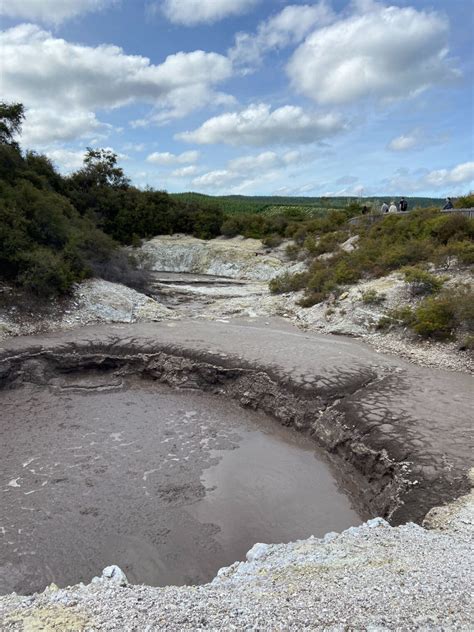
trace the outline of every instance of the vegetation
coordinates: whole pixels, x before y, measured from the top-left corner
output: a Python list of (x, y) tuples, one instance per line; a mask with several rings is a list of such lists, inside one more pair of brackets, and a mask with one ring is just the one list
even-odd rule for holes
[(432, 274), (418, 266), (412, 266), (402, 269), (405, 280), (409, 286), (411, 295), (416, 296), (436, 293), (440, 290), (445, 280)]
[(379, 305), (383, 303), (386, 299), (386, 297), (383, 293), (379, 294), (373, 289), (367, 291), (362, 294), (362, 302), (367, 305)]
[(407, 306), (389, 312), (379, 324), (379, 328), (386, 328), (393, 324), (406, 326), (424, 338), (432, 338), (440, 340), (447, 340), (452, 338), (455, 331), (459, 329), (469, 332), (464, 342), (469, 347), (474, 329), (474, 304), (472, 288), (464, 286), (443, 290), (439, 295), (426, 297), (414, 308)]
[[(466, 288), (453, 295), (443, 288), (443, 279), (427, 271), (427, 262), (448, 268), (454, 258), (462, 264), (474, 264), (474, 221), (461, 214), (440, 212), (441, 201), (425, 198), (409, 199), (410, 208), (420, 207), (405, 215), (386, 215), (374, 224), (361, 217), (357, 226), (359, 238), (356, 249), (340, 248), (354, 230), (347, 220), (364, 212), (361, 202), (353, 198), (258, 197), (233, 196), (215, 197), (191, 193), (169, 195), (163, 191), (149, 189), (142, 191), (133, 186), (117, 162), (117, 157), (112, 151), (88, 148), (82, 168), (66, 178), (61, 175), (47, 157), (30, 151), (22, 151), (17, 142), (24, 116), (23, 105), (0, 103), (0, 280), (42, 298), (67, 293), (73, 283), (93, 275), (143, 288), (148, 280), (142, 264), (130, 258), (120, 245), (139, 245), (141, 239), (161, 234), (186, 233), (206, 239), (221, 235), (259, 238), (269, 247), (278, 247), (284, 238), (293, 240), (286, 252), (292, 259), (308, 260), (308, 272), (276, 278), (269, 285), (274, 293), (305, 290), (300, 305), (309, 306), (341, 293), (344, 287), (361, 279), (377, 278), (395, 270), (401, 270), (413, 296), (422, 297), (416, 309), (390, 314), (380, 323), (381, 327), (400, 323), (423, 336), (448, 338), (462, 322), (468, 331), (472, 324), (472, 313), (467, 306), (473, 295)], [(365, 304), (379, 304), (385, 297), (369, 291), (361, 297)], [(455, 201), (458, 207), (473, 206), (473, 193)], [(368, 209), (380, 207), (380, 199), (363, 199)], [(437, 208), (425, 208), (434, 202)]]
[(472, 190), (469, 194), (460, 197), (455, 200), (454, 205), (455, 208), (474, 208), (474, 193)]
[[(360, 204), (360, 199), (353, 197), (315, 197), (293, 196), (246, 196), (240, 195), (218, 196), (211, 196), (193, 192), (171, 194), (172, 198), (177, 201), (220, 208), (228, 215), (244, 213), (285, 214), (290, 214), (294, 211), (301, 212), (307, 217), (324, 215), (330, 210), (344, 209), (352, 203)], [(441, 198), (409, 197), (407, 199), (410, 209), (436, 206), (440, 209), (445, 202)], [(382, 199), (376, 197), (364, 198), (364, 203), (370, 208), (379, 209), (382, 203)]]
[(41, 298), (64, 294), (76, 282), (95, 274), (110, 280), (120, 280), (142, 288), (145, 276), (133, 260), (118, 248), (123, 244), (136, 244), (141, 239), (164, 233), (185, 232), (206, 239), (219, 235), (224, 218), (222, 210), (188, 202), (178, 202), (162, 191), (148, 190), (142, 191), (132, 186), (117, 162), (117, 156), (108, 150), (88, 149), (81, 169), (69, 177), (61, 176), (47, 157), (27, 151), (23, 154), (16, 140), (25, 114), (22, 104), (0, 103), (0, 279)]

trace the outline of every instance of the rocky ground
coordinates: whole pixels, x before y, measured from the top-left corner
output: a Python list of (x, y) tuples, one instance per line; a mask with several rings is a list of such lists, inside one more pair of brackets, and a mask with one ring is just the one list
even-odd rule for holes
[[(142, 250), (154, 271), (155, 279), (148, 296), (119, 284), (96, 279), (86, 281), (77, 287), (67, 305), (53, 305), (49, 313), (40, 318), (34, 311), (0, 308), (0, 340), (10, 336), (69, 329), (90, 324), (120, 322), (128, 323), (179, 319), (188, 317), (216, 320), (239, 317), (268, 318), (276, 315), (286, 319), (303, 329), (324, 333), (360, 337), (379, 351), (401, 356), (414, 363), (457, 371), (474, 372), (473, 354), (459, 349), (459, 344), (421, 340), (407, 330), (378, 331), (377, 324), (389, 309), (410, 305), (415, 301), (401, 275), (397, 273), (349, 286), (340, 296), (308, 308), (297, 306), (302, 293), (271, 295), (268, 289), (268, 280), (287, 272), (298, 272), (304, 269), (304, 263), (289, 261), (285, 253), (287, 243), (270, 250), (257, 240), (238, 237), (231, 239), (219, 238), (208, 242), (184, 235), (156, 237), (143, 245)], [(439, 271), (447, 278), (446, 286), (472, 281), (472, 276), (464, 270)], [(372, 293), (380, 300), (368, 302), (366, 297)], [(345, 248), (356, 247), (352, 238)]]
[[(255, 243), (246, 245), (244, 263), (228, 268), (199, 266), (206, 259), (201, 242), (195, 262), (181, 273), (228, 275), (239, 284), (215, 284), (212, 292), (195, 291), (199, 283), (190, 283), (195, 297), (180, 280), (186, 310), (161, 299), (158, 291), (154, 299), (115, 284), (94, 280), (78, 287), (68, 308), (35, 328), (34, 320), (4, 312), (0, 324), (5, 340), (13, 334), (70, 329), (69, 337), (79, 325), (101, 323), (129, 323), (125, 325), (113, 325), (115, 338), (110, 340), (112, 349), (119, 339), (126, 346), (137, 334), (137, 328), (158, 327), (163, 343), (184, 345), (200, 353), (211, 350), (225, 362), (238, 353), (241, 360), (260, 362), (264, 356), (269, 366), (284, 365), (284, 373), (304, 388), (331, 393), (331, 381), (345, 375), (348, 359), (357, 365), (349, 377), (361, 382), (350, 394), (331, 403), (337, 414), (352, 415), (357, 423), (367, 423), (363, 438), (373, 435), (383, 450), (394, 451), (409, 445), (397, 458), (412, 460), (415, 453), (422, 457), (427, 496), (438, 478), (437, 466), (448, 479), (454, 469), (446, 459), (446, 445), (452, 445), (458, 467), (466, 466), (469, 437), (465, 411), (468, 375), (423, 369), (375, 353), (348, 339), (318, 337), (313, 331), (361, 336), (378, 349), (406, 356), (411, 362), (463, 372), (473, 371), (470, 359), (450, 345), (418, 343), (401, 334), (374, 334), (372, 326), (384, 308), (366, 305), (361, 297), (369, 288), (385, 294), (384, 306), (406, 301), (403, 281), (396, 275), (350, 288), (334, 303), (303, 310), (295, 305), (295, 295), (271, 296), (266, 289), (268, 278), (291, 267), (281, 251), (270, 255), (270, 265)], [(0, 630), (11, 630), (118, 630), (297, 630), (306, 629), (345, 630), (384, 630), (407, 629), (438, 630), (470, 630), (474, 628), (472, 602), (474, 502), (471, 495), (427, 514), (426, 529), (411, 523), (394, 528), (379, 519), (345, 532), (283, 545), (255, 545), (245, 561), (224, 569), (212, 583), (202, 586), (156, 588), (129, 585), (118, 569), (108, 569), (102, 577), (89, 585), (62, 589), (51, 586), (42, 594), (25, 597), (13, 594), (0, 599)], [(270, 316), (276, 313), (299, 325), (300, 331), (272, 330)], [(244, 405), (253, 405), (252, 388), (258, 386), (258, 371), (249, 383)], [(244, 326), (227, 321), (234, 315), (247, 316)], [(449, 379), (464, 381), (458, 393), (449, 386)], [(104, 338), (98, 328), (96, 341), (92, 328), (88, 346)], [(254, 270), (252, 279), (244, 278), (246, 264)], [(23, 343), (19, 338), (13, 345), (20, 356)], [(176, 244), (171, 239), (159, 248), (172, 249)], [(397, 441), (401, 428), (408, 433), (403, 442)], [(256, 269), (262, 256), (262, 279)], [(256, 316), (268, 319), (256, 326)], [(146, 325), (151, 320), (164, 322), (156, 325)], [(46, 341), (36, 340), (40, 350)], [(420, 481), (412, 481), (415, 491)], [(425, 371), (427, 382), (420, 378)]]
[(118, 567), (109, 567), (89, 584), (60, 589), (51, 584), (43, 593), (27, 597), (12, 595), (0, 599), (0, 620), (3, 631), (45, 630), (94, 632), (102, 630), (148, 632), (159, 630), (335, 630), (472, 630), (474, 626), (474, 611), (471, 591), (474, 578), (473, 533), (474, 517), (472, 497), (460, 499), (450, 510), (444, 509), (434, 515), (435, 529), (427, 530), (414, 524), (393, 528), (379, 517), (359, 527), (353, 527), (340, 534), (329, 533), (322, 539), (313, 538), (284, 545), (257, 544), (247, 553), (247, 561), (222, 569), (209, 585), (157, 588), (130, 585)]

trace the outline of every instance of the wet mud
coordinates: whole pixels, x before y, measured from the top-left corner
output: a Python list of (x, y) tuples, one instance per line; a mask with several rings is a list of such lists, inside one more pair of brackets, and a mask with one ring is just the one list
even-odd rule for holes
[(242, 558), (256, 541), (285, 542), (342, 529), (361, 521), (346, 495), (338, 488), (330, 468), (311, 440), (285, 428), (263, 414), (240, 408), (236, 403), (193, 390), (176, 390), (148, 379), (123, 378), (110, 372), (91, 371), (52, 378), (47, 386), (28, 384), (1, 393), (1, 484), (0, 593), (39, 591), (52, 581), (61, 586), (90, 581), (97, 571), (110, 564), (119, 564), (132, 582), (154, 585), (205, 583), (222, 567)]
[[(43, 586), (57, 576), (42, 562), (40, 577), (28, 569), (28, 545), (20, 544), (19, 507), (28, 517), (33, 543), (36, 529), (59, 524), (80, 555), (88, 558), (79, 565), (85, 581), (109, 562), (119, 563), (134, 581), (150, 583), (196, 583), (211, 578), (219, 566), (238, 560), (255, 541), (292, 540), (335, 530), (377, 514), (397, 524), (411, 520), (421, 522), (428, 510), (467, 492), (470, 486), (466, 474), (472, 459), (472, 390), (469, 376), (417, 368), (374, 353), (353, 341), (304, 334), (277, 323), (198, 323), (194, 322), (87, 328), (80, 332), (12, 340), (0, 353), (0, 381), (2, 402), (2, 445), (19, 446), (15, 458), (8, 449), (1, 465), (12, 464), (2, 475), (2, 499), (13, 499), (13, 518), (0, 527), (9, 552), (1, 572), (6, 592), (26, 582)], [(68, 546), (56, 546), (50, 537), (46, 558), (62, 569), (56, 583), (79, 581), (71, 562)], [(45, 458), (52, 470), (47, 483), (37, 474), (33, 445), (43, 445)], [(84, 453), (84, 433), (97, 432), (93, 422), (106, 424), (97, 448), (93, 435)], [(30, 505), (51, 489), (51, 508), (42, 513), (43, 504)], [(60, 402), (60, 413), (53, 414), (52, 401)], [(92, 402), (103, 400), (96, 415)], [(313, 457), (317, 446), (321, 451), (319, 460)], [(355, 511), (340, 490), (349, 495)], [(75, 465), (64, 474), (65, 463)], [(18, 533), (10, 538), (7, 526)]]

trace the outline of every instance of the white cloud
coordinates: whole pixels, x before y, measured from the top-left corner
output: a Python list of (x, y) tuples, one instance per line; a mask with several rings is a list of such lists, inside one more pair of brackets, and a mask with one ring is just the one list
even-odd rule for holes
[(388, 144), (388, 148), (393, 151), (405, 151), (416, 148), (420, 143), (420, 134), (418, 130), (414, 130), (406, 134), (403, 134), (395, 138)]
[(51, 110), (30, 108), (26, 110), (26, 118), (23, 127), (21, 139), (25, 146), (35, 146), (56, 141), (67, 141), (79, 138), (89, 138), (104, 135), (111, 126), (102, 123), (98, 120), (93, 112), (82, 110), (70, 110), (66, 112), (55, 112)]
[(423, 192), (427, 194), (436, 191), (442, 191), (448, 195), (458, 195), (474, 188), (474, 161), (461, 163), (453, 167), (435, 170), (419, 170), (411, 171), (406, 168), (399, 169), (392, 177), (382, 182), (383, 187), (391, 193), (397, 193), (404, 192), (408, 195), (417, 192)]
[(72, 150), (64, 148), (55, 148), (46, 150), (46, 154), (59, 169), (63, 172), (69, 172), (74, 171), (82, 167), (85, 151), (83, 150)]
[(175, 154), (168, 152), (155, 152), (151, 154), (146, 158), (147, 162), (159, 165), (163, 165), (167, 166), (172, 165), (189, 163), (196, 162), (199, 158), (201, 152), (194, 150), (188, 151), (179, 154)]
[(371, 2), (358, 3), (359, 11), (324, 28), (315, 31), (298, 47), (287, 65), (287, 72), (295, 89), (321, 104), (343, 104), (367, 97), (393, 99), (413, 96), (433, 85), (449, 81), (458, 76), (458, 72), (450, 67), (448, 57), (448, 34), (449, 26), (446, 18), (434, 12), (418, 11), (410, 7), (402, 8), (394, 6), (387, 7)]
[(188, 26), (193, 26), (202, 23), (213, 23), (228, 17), (242, 14), (247, 12), (253, 8), (260, 0), (165, 0), (161, 4), (156, 2), (153, 6), (162, 10), (165, 15), (171, 22)]
[(116, 3), (117, 0), (5, 0), (0, 3), (0, 14), (5, 16), (57, 25), (65, 21), (87, 13), (99, 11), (107, 8)]
[[(34, 25), (23, 24), (3, 32), (0, 36), (0, 48), (2, 52), (2, 86), (4, 94), (8, 94), (10, 100), (22, 102), (26, 108), (34, 109), (38, 118), (58, 116), (59, 124), (51, 126), (50, 133), (52, 138), (70, 139), (72, 123), (67, 123), (65, 114), (73, 113), (74, 118), (84, 120), (89, 128), (97, 125), (94, 110), (117, 108), (128, 104), (141, 102), (169, 111), (171, 117), (173, 105), (186, 95), (186, 112), (200, 106), (204, 100), (211, 100), (215, 95), (212, 85), (229, 77), (232, 71), (230, 60), (222, 55), (200, 51), (187, 53), (181, 52), (168, 56), (161, 64), (153, 65), (147, 57), (125, 54), (121, 48), (111, 45), (101, 45), (96, 47), (74, 44), (58, 38)], [(193, 102), (195, 94), (200, 98)]]
[(471, 161), (457, 165), (451, 169), (442, 169), (429, 172), (425, 178), (427, 183), (437, 188), (442, 188), (460, 184), (468, 183), (474, 181), (474, 161)]
[(173, 170), (171, 173), (172, 176), (181, 178), (185, 177), (189, 177), (194, 175), (199, 172), (199, 168), (194, 165), (190, 165), (188, 166)]
[(326, 0), (322, 0), (314, 5), (289, 5), (277, 14), (260, 23), (255, 34), (241, 32), (236, 34), (234, 47), (229, 50), (229, 56), (237, 65), (250, 66), (257, 65), (265, 52), (274, 49), (281, 49), (290, 45), (294, 45), (302, 41), (310, 31), (314, 29), (316, 25), (323, 25), (331, 21), (334, 15)]
[(224, 143), (234, 145), (265, 146), (275, 144), (313, 143), (321, 139), (332, 135), (345, 128), (345, 123), (340, 117), (334, 114), (326, 114), (306, 113), (300, 106), (284, 106), (271, 111), (270, 106), (266, 104), (253, 104), (241, 112), (226, 113), (209, 119), (196, 130), (180, 133), (176, 137), (183, 140), (200, 144)]
[(128, 142), (124, 144), (124, 149), (128, 151), (139, 152), (143, 152), (146, 148), (146, 144), (144, 143), (138, 143)]
[(210, 171), (194, 179), (191, 184), (199, 189), (214, 190), (235, 186), (231, 191), (242, 190), (264, 180), (276, 179), (284, 168), (298, 163), (306, 158), (300, 151), (289, 151), (279, 155), (275, 152), (268, 151), (255, 155), (243, 156), (229, 161), (225, 169)]
[(448, 140), (449, 136), (445, 135), (426, 134), (421, 128), (416, 128), (391, 140), (387, 146), (389, 150), (396, 152), (400, 152), (412, 150), (422, 149), (430, 145), (435, 145), (444, 143)]

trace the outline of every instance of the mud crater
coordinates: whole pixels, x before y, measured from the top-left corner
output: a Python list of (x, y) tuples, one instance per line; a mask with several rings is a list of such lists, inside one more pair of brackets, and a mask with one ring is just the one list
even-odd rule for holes
[[(3, 502), (15, 499), (12, 512), (3, 526), (5, 562), (0, 572), (1, 592), (38, 590), (52, 580), (61, 585), (89, 580), (98, 568), (117, 562), (134, 581), (157, 585), (207, 582), (220, 567), (240, 558), (255, 541), (288, 541), (341, 529), (377, 514), (395, 523), (423, 517), (432, 499), (414, 493), (413, 476), (404, 455), (390, 454), (371, 437), (370, 426), (353, 425), (346, 398), (380, 383), (383, 377), (367, 370), (341, 392), (315, 383), (296, 383), (268, 369), (172, 347), (112, 340), (102, 343), (70, 343), (52, 348), (32, 348), (4, 358), (0, 372), (4, 414), (10, 406), (10, 421), (2, 425), (3, 445), (23, 450), (24, 436), (30, 449), (21, 466), (2, 487)], [(48, 484), (34, 468), (34, 449), (42, 441), (48, 464)], [(53, 489), (50, 506), (39, 500), (42, 488)], [(26, 467), (34, 477), (25, 490), (21, 474)], [(273, 498), (274, 506), (265, 506), (273, 488), (287, 495)], [(82, 439), (91, 432), (87, 451)], [(268, 486), (256, 493), (261, 480)], [(43, 528), (49, 523), (58, 535)], [(53, 399), (61, 409), (55, 415)], [(41, 560), (35, 558), (41, 546)]]

